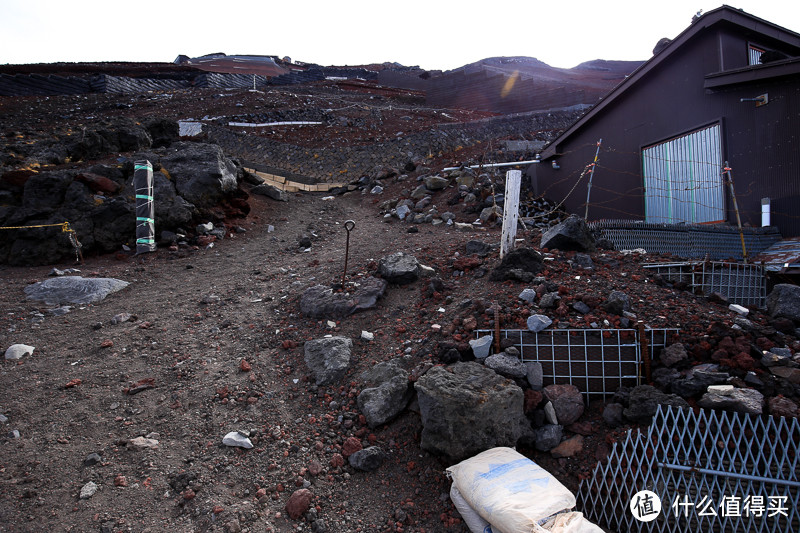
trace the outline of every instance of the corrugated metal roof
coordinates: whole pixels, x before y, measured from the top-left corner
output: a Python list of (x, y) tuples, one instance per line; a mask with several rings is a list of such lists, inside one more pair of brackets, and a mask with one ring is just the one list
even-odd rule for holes
[(210, 57), (192, 58), (182, 63), (205, 71), (221, 73), (259, 75), (269, 77), (278, 76), (289, 72), (279, 65), (270, 57), (254, 56), (220, 56), (218, 57)]
[(785, 239), (774, 244), (753, 258), (754, 263), (764, 263), (766, 270), (776, 272), (792, 268), (800, 268), (800, 236), (795, 238)]

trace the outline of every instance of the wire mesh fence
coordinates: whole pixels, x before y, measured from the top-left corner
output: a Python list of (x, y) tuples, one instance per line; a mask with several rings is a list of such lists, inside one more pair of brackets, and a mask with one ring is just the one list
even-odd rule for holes
[[(629, 431), (624, 441), (616, 443), (607, 461), (597, 465), (592, 477), (582, 482), (577, 495), (578, 507), (588, 518), (611, 531), (624, 532), (676, 532), (695, 531), (720, 532), (781, 532), (800, 531), (800, 424), (798, 419), (704, 410), (694, 410), (660, 405), (647, 432)], [(652, 491), (660, 502), (660, 513), (651, 499), (647, 508), (638, 507), (643, 501), (640, 491)]]
[[(643, 360), (642, 355), (642, 339), (638, 329), (552, 329), (536, 333), (528, 330), (501, 330), (500, 338), (510, 340), (519, 351), (523, 362), (539, 362), (542, 366), (544, 384), (563, 383), (572, 384), (589, 397), (611, 396), (619, 387), (639, 385), (641, 381)], [(666, 346), (678, 333), (679, 329), (645, 329), (645, 337), (651, 359), (654, 349)], [(476, 330), (477, 337), (494, 333), (490, 330)]]
[[(603, 238), (610, 240), (618, 250), (643, 248), (649, 253), (671, 254), (682, 258), (716, 260), (730, 259), (739, 260), (743, 259), (742, 240), (738, 228), (724, 225), (698, 225), (650, 223), (627, 220), (607, 220), (589, 223), (591, 228), (600, 232)], [(742, 233), (748, 255), (758, 254), (782, 238), (776, 227), (765, 228), (743, 228)]]
[(767, 281), (763, 267), (759, 265), (740, 263), (714, 262), (679, 262), (677, 263), (654, 263), (644, 264), (643, 267), (653, 271), (667, 281), (674, 283), (683, 283), (687, 285), (687, 289), (696, 292), (700, 292), (705, 295), (719, 294), (732, 303), (747, 306), (766, 308)]

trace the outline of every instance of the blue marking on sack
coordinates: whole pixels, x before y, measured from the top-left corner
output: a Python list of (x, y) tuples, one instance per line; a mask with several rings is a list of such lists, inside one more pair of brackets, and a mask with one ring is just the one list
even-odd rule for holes
[(517, 468), (528, 466), (537, 466), (533, 462), (526, 458), (522, 458), (508, 463), (490, 464), (487, 472), (480, 474), (476, 474), (475, 480), (482, 478), (487, 480), (491, 480), (500, 477)]

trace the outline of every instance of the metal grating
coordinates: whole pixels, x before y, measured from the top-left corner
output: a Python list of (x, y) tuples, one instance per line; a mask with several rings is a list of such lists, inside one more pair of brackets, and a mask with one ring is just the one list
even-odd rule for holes
[[(716, 225), (661, 224), (627, 220), (607, 220), (588, 223), (601, 237), (611, 241), (617, 250), (642, 248), (649, 253), (663, 254), (668, 253), (682, 258), (691, 259), (722, 260), (726, 259), (739, 260), (743, 259), (740, 230), (732, 226)], [(742, 231), (748, 255), (756, 255), (782, 239), (776, 227), (743, 228)]]
[(642, 160), (645, 190), (646, 218), (648, 222), (690, 223), (718, 222), (725, 219), (724, 191), (723, 187), (720, 124), (710, 126), (670, 140), (644, 148), (642, 152)]
[[(538, 362), (542, 365), (544, 384), (567, 383), (574, 385), (582, 392), (590, 396), (611, 396), (619, 387), (640, 385), (642, 370), (641, 345), (638, 329), (552, 329), (536, 333), (528, 330), (501, 330), (501, 338), (510, 339), (519, 350), (522, 362)], [(651, 359), (653, 358), (653, 348), (665, 346), (678, 333), (679, 329), (646, 329), (646, 333)], [(476, 330), (476, 337), (493, 334), (493, 330)]]
[[(653, 422), (646, 433), (630, 430), (624, 442), (616, 443), (607, 461), (596, 466), (592, 477), (582, 482), (577, 495), (578, 507), (589, 519), (612, 531), (623, 532), (676, 532), (695, 531), (720, 532), (777, 532), (800, 531), (800, 423), (797, 418), (763, 417), (718, 411), (685, 409), (659, 405)], [(652, 522), (641, 522), (634, 517), (629, 506), (634, 495), (640, 490), (650, 490), (660, 498), (662, 510)]]
[(717, 293), (723, 296), (731, 302), (741, 305), (762, 308), (766, 308), (767, 286), (767, 281), (763, 267), (759, 265), (739, 263), (715, 262), (683, 262), (681, 263), (657, 263), (643, 264), (644, 268), (654, 271), (665, 279), (671, 282), (683, 282), (689, 285), (689, 289), (693, 291), (699, 290), (705, 295)]

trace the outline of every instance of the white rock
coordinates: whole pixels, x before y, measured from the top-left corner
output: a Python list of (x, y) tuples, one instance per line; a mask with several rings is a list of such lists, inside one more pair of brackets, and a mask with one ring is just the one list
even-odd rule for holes
[(526, 288), (520, 293), (518, 297), (523, 300), (530, 303), (534, 303), (536, 296), (536, 291), (530, 288)]
[(469, 343), (473, 351), (475, 358), (481, 360), (487, 358), (492, 345), (493, 339), (493, 335), (487, 335), (478, 339), (474, 339), (469, 341)]
[(537, 314), (535, 314), (530, 316), (527, 320), (527, 326), (530, 331), (537, 333), (543, 330), (552, 325), (552, 321), (548, 316)]
[(745, 317), (749, 314), (749, 310), (746, 308), (740, 305), (736, 304), (730, 304), (728, 309), (739, 314), (740, 316)]
[(240, 447), (248, 449), (253, 448), (253, 445), (249, 439), (245, 435), (238, 431), (234, 431), (229, 433), (224, 436), (222, 441), (224, 445), (232, 447)]
[(144, 438), (146, 437), (139, 436), (129, 441), (132, 446), (139, 448), (143, 448), (154, 449), (158, 448), (159, 441), (154, 439)]
[(97, 484), (90, 481), (84, 485), (81, 489), (80, 494), (80, 499), (86, 499), (90, 498), (97, 492), (98, 488)]
[(545, 404), (544, 411), (547, 419), (550, 424), (558, 425), (558, 421), (556, 413), (552, 402), (549, 401)]
[(436, 272), (434, 268), (424, 265), (420, 264), (419, 267), (419, 276), (422, 278), (429, 278), (435, 276)]
[(712, 386), (708, 386), (707, 391), (710, 392), (714, 392), (723, 393), (731, 391), (733, 391), (735, 387), (732, 385), (710, 385)]
[(21, 344), (14, 344), (7, 349), (5, 353), (5, 359), (10, 360), (16, 360), (20, 359), (24, 356), (28, 355), (32, 355), (35, 348), (32, 346)]
[(373, 341), (374, 339), (374, 334), (370, 332), (362, 330), (361, 335), (361, 339), (367, 341)]

